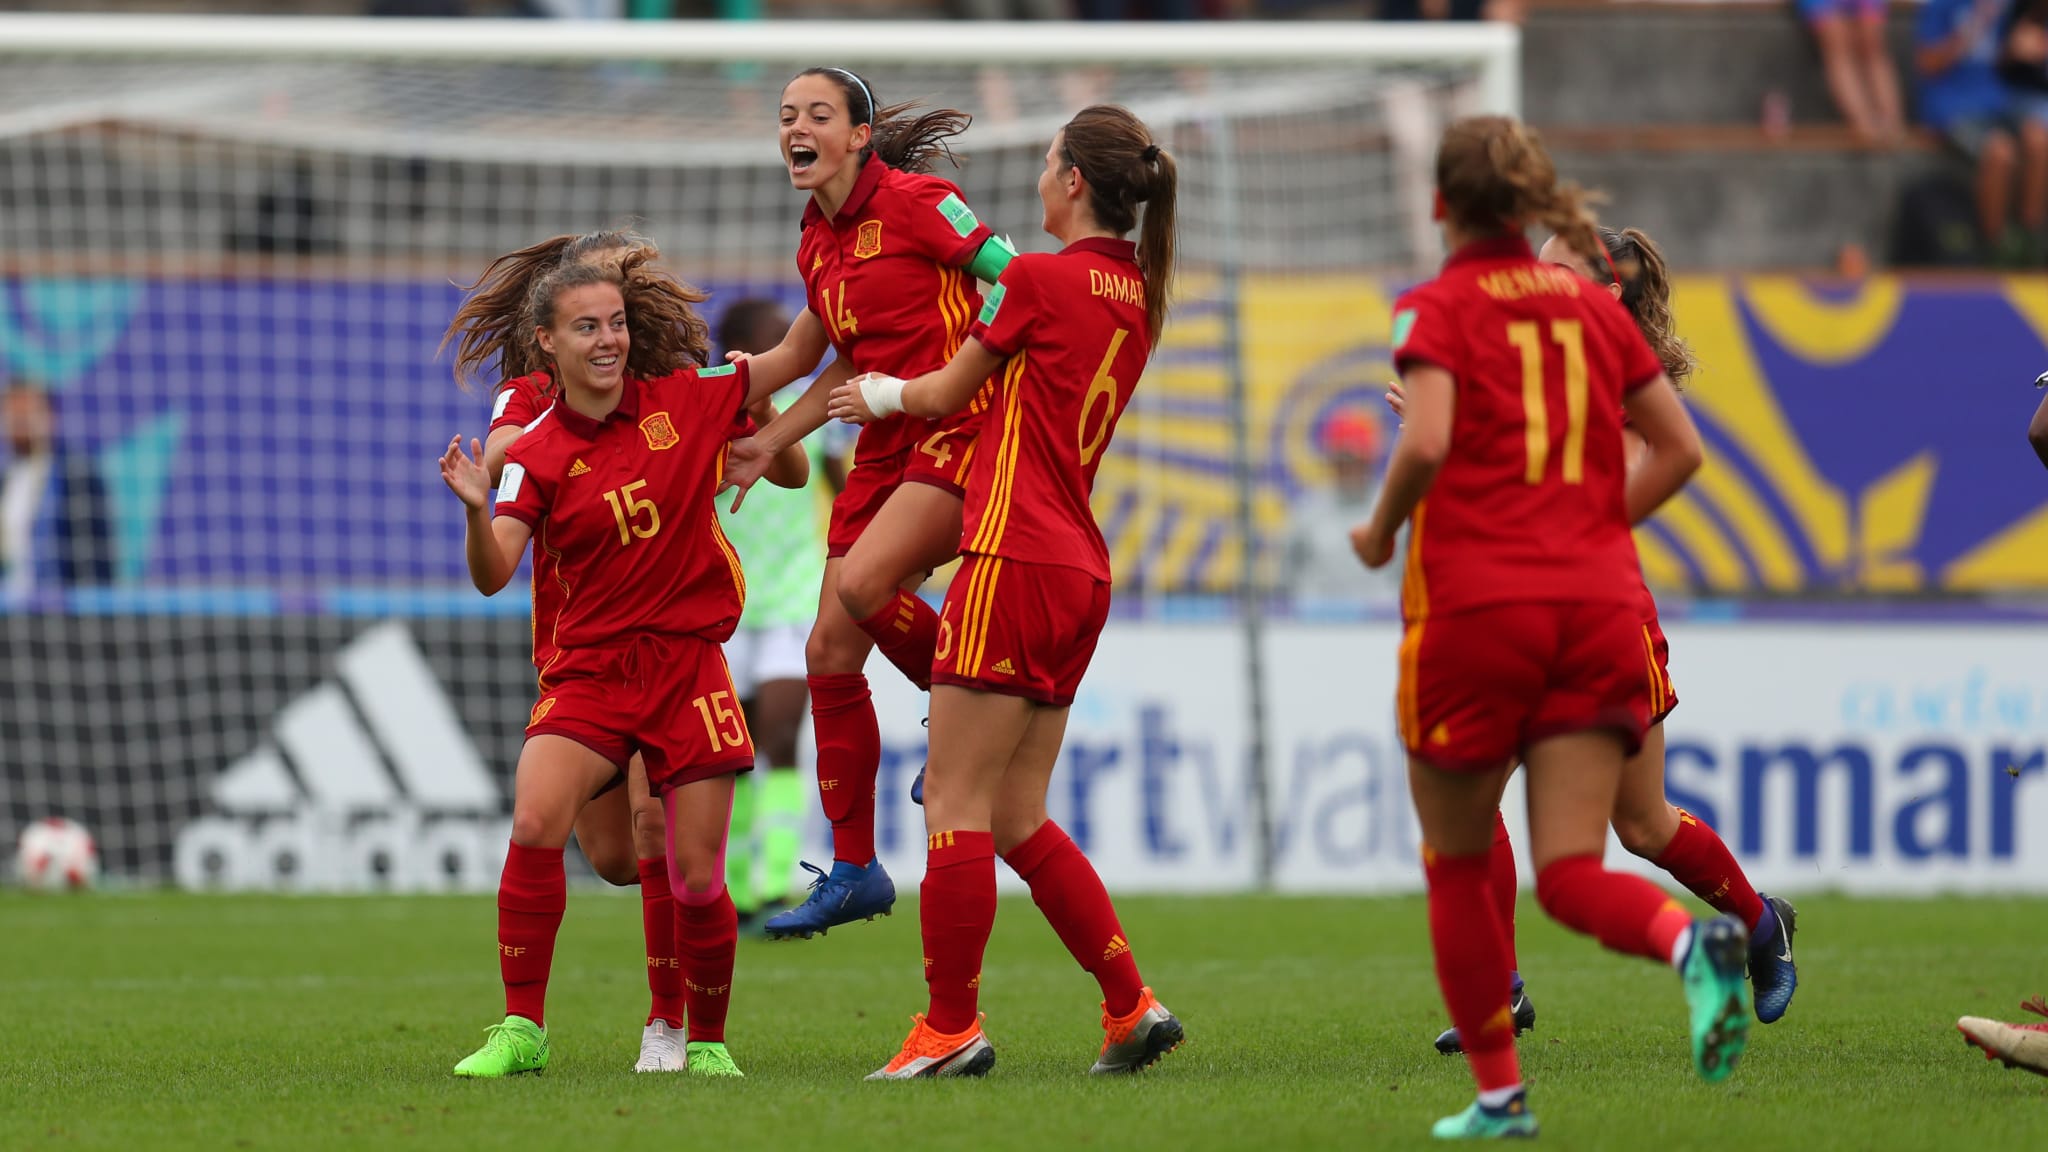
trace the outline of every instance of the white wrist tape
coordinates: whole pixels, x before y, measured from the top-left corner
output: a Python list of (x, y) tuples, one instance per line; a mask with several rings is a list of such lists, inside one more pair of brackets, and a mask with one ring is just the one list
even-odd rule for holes
[(878, 419), (902, 412), (902, 396), (906, 381), (895, 377), (877, 373), (865, 376), (861, 383), (862, 396), (871, 413)]

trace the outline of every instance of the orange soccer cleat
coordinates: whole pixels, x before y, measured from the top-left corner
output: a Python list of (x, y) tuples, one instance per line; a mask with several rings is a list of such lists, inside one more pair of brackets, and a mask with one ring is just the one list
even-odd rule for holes
[(900, 1051), (888, 1064), (867, 1076), (866, 1080), (902, 1080), (948, 1076), (984, 1076), (992, 1069), (996, 1061), (995, 1053), (981, 1027), (985, 1014), (978, 1016), (975, 1024), (965, 1031), (950, 1035), (937, 1032), (929, 1026), (923, 1013), (913, 1016), (914, 1025)]
[[(1968, 1044), (1982, 1050), (1988, 1060), (2001, 1061), (2007, 1068), (2018, 1067), (2043, 1075), (2048, 1075), (2048, 1023), (2008, 1023), (1967, 1015), (1958, 1020), (1957, 1027)], [(2022, 1003), (2022, 1009), (2048, 1018), (2048, 999), (2038, 995)]]
[(1105, 1040), (1097, 1061), (1090, 1070), (1093, 1075), (1140, 1072), (1180, 1046), (1184, 1039), (1183, 1025), (1157, 999), (1150, 988), (1142, 988), (1138, 1004), (1130, 1013), (1120, 1018), (1111, 1017), (1104, 1009), (1103, 1020)]

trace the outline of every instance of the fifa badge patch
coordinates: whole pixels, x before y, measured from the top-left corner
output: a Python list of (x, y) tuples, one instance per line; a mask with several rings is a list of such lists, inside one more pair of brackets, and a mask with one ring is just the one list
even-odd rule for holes
[(877, 220), (867, 220), (859, 225), (853, 255), (859, 259), (866, 259), (880, 254), (882, 250), (883, 221)]
[(1417, 316), (1415, 309), (1403, 309), (1397, 311), (1393, 319), (1391, 344), (1394, 349), (1398, 349), (1405, 345), (1414, 327)]
[(979, 222), (972, 210), (955, 194), (948, 194), (937, 206), (939, 212), (949, 223), (958, 236), (964, 238), (969, 236), (979, 227)]
[(978, 322), (983, 325), (992, 325), (996, 318), (1006, 293), (1006, 285), (999, 283), (991, 289), (985, 299), (984, 306), (979, 315)]
[(680, 437), (673, 425), (668, 413), (664, 411), (650, 415), (640, 422), (640, 426), (646, 438), (650, 450), (657, 451), (667, 450), (680, 442)]
[(497, 502), (501, 504), (510, 504), (518, 499), (526, 472), (522, 465), (515, 463), (507, 463), (502, 469), (497, 492)]

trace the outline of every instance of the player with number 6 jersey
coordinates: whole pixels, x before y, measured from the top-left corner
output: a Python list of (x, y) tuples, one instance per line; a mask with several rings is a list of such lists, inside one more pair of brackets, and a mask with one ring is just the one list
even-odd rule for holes
[(514, 576), (530, 540), (537, 546), (536, 578), (558, 584), (561, 596), (515, 780), (511, 839), (499, 893), (499, 950), (507, 1019), (490, 1029), (485, 1046), (456, 1066), (457, 1076), (492, 1077), (541, 1070), (550, 1060), (543, 1011), (553, 949), (565, 902), (562, 851), (578, 811), (618, 780), (636, 751), (643, 757), (651, 792), (663, 802), (691, 1072), (738, 1076), (723, 1039), (738, 921), (724, 883), (724, 853), (735, 773), (752, 769), (753, 749), (718, 645), (730, 635), (744, 602), (744, 577), (712, 510), (734, 416), (755, 400), (744, 365), (698, 370), (709, 344), (692, 290), (648, 265), (645, 253), (628, 253), (616, 263), (567, 263), (548, 271), (531, 287), (527, 317), (562, 389), (559, 402), (508, 450), (493, 516), (480, 444), (453, 439), (439, 462), (444, 480), (466, 506), (466, 550), (473, 582), (490, 596)]
[[(1620, 304), (1574, 272), (1537, 260), (1521, 231), (1540, 222), (1586, 253), (1599, 244), (1583, 190), (1562, 181), (1536, 135), (1505, 116), (1460, 119), (1444, 131), (1436, 162), (1437, 205), (1449, 257), (1440, 276), (1397, 301), (1391, 342), (1405, 393), (1405, 420), (1378, 506), (1352, 536), (1361, 560), (1375, 568), (1391, 561), (1396, 529), (1410, 525), (1396, 709), (1423, 837), (1431, 932), (1440, 984), (1479, 1092), (1467, 1110), (1437, 1122), (1435, 1136), (1452, 1139), (1535, 1136), (1515, 1050), (1507, 945), (1492, 891), (1490, 856), (1502, 787), (1517, 760), (1526, 766), (1539, 902), (1558, 921), (1615, 949), (1676, 967), (1689, 1005), (1694, 1067), (1709, 1082), (1727, 1077), (1745, 1047), (1749, 1012), (1744, 924), (1727, 915), (1699, 922), (1652, 883), (1602, 868), (1602, 854), (1625, 759), (1639, 747), (1651, 716), (1656, 668), (1645, 661), (1636, 608), (1638, 568), (1630, 529), (1681, 488), (1700, 463), (1699, 439), (1657, 357)], [(1645, 441), (1643, 463), (1625, 467), (1623, 411)]]
[(1046, 811), (1045, 798), (1075, 694), (1108, 616), (1111, 577), (1106, 547), (1088, 502), (1093, 479), (1164, 322), (1173, 268), (1177, 170), (1143, 123), (1122, 107), (1096, 105), (1081, 111), (1055, 135), (1038, 182), (1046, 230), (1065, 244), (1059, 254), (1017, 256), (1002, 273), (966, 343), (944, 368), (911, 380), (865, 374), (834, 391), (832, 414), (864, 424), (900, 411), (937, 418), (969, 407), (991, 373), (1001, 382), (982, 420), (960, 545), (965, 561), (948, 588), (932, 669), (931, 751), (925, 795), (928, 853), (920, 909), (929, 1002), (897, 1054), (871, 1080), (984, 1074), (996, 1060), (977, 1013), (982, 961), (996, 911), (995, 859), (999, 854), (1023, 880), (1064, 944), (1101, 987), (1104, 1037), (1092, 1073), (1135, 1073), (1180, 1044), (1184, 1029), (1141, 981), (1130, 942), (1093, 866)]
[[(853, 373), (876, 369), (912, 374), (940, 369), (961, 347), (980, 302), (975, 278), (994, 280), (1014, 253), (967, 208), (957, 186), (928, 171), (969, 117), (949, 108), (911, 115), (911, 105), (879, 106), (867, 82), (844, 68), (818, 67), (801, 72), (784, 88), (779, 137), (793, 186), (810, 192), (797, 256), (808, 304), (778, 346), (752, 358), (757, 378), (778, 387), (813, 370), (829, 343), (838, 357), (807, 393), (760, 434), (763, 447), (777, 453), (823, 424), (832, 387)], [(844, 489), (832, 505), (818, 614), (806, 647), (821, 804), (832, 825), (833, 863), (830, 872), (807, 865), (818, 877), (806, 901), (765, 921), (770, 938), (809, 938), (838, 925), (886, 914), (894, 907), (895, 887), (875, 856), (875, 787), (881, 756), (879, 730), (864, 669), (876, 647), (920, 689), (929, 689), (939, 618), (913, 589), (958, 552), (962, 494), (976, 454), (974, 422), (982, 404), (973, 401), (935, 421), (900, 414), (863, 430)], [(736, 467), (731, 480), (744, 489), (761, 469)]]

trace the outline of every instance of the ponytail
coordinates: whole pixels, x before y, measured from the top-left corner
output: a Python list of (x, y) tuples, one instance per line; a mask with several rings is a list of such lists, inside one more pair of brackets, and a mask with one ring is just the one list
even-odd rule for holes
[(799, 76), (821, 76), (833, 82), (841, 93), (853, 126), (869, 126), (872, 135), (865, 153), (903, 171), (931, 173), (941, 156), (957, 167), (959, 163), (948, 142), (965, 131), (973, 119), (968, 113), (947, 107), (910, 115), (919, 105), (913, 101), (877, 108), (871, 85), (851, 70), (823, 65), (804, 70)]
[(1076, 114), (1062, 129), (1062, 158), (1067, 167), (1080, 169), (1089, 188), (1090, 208), (1098, 224), (1120, 236), (1138, 230), (1137, 258), (1145, 282), (1148, 338), (1156, 343), (1170, 307), (1177, 248), (1177, 165), (1174, 157), (1153, 141), (1148, 127), (1126, 108), (1112, 105), (1093, 105)]
[(1448, 216), (1462, 228), (1477, 235), (1493, 235), (1541, 224), (1564, 239), (1568, 245), (1595, 265), (1605, 261), (1591, 205), (1597, 198), (1572, 182), (1559, 180), (1553, 163), (1536, 132), (1510, 117), (1480, 116), (1457, 120), (1444, 131), (1436, 161), (1436, 181)]

